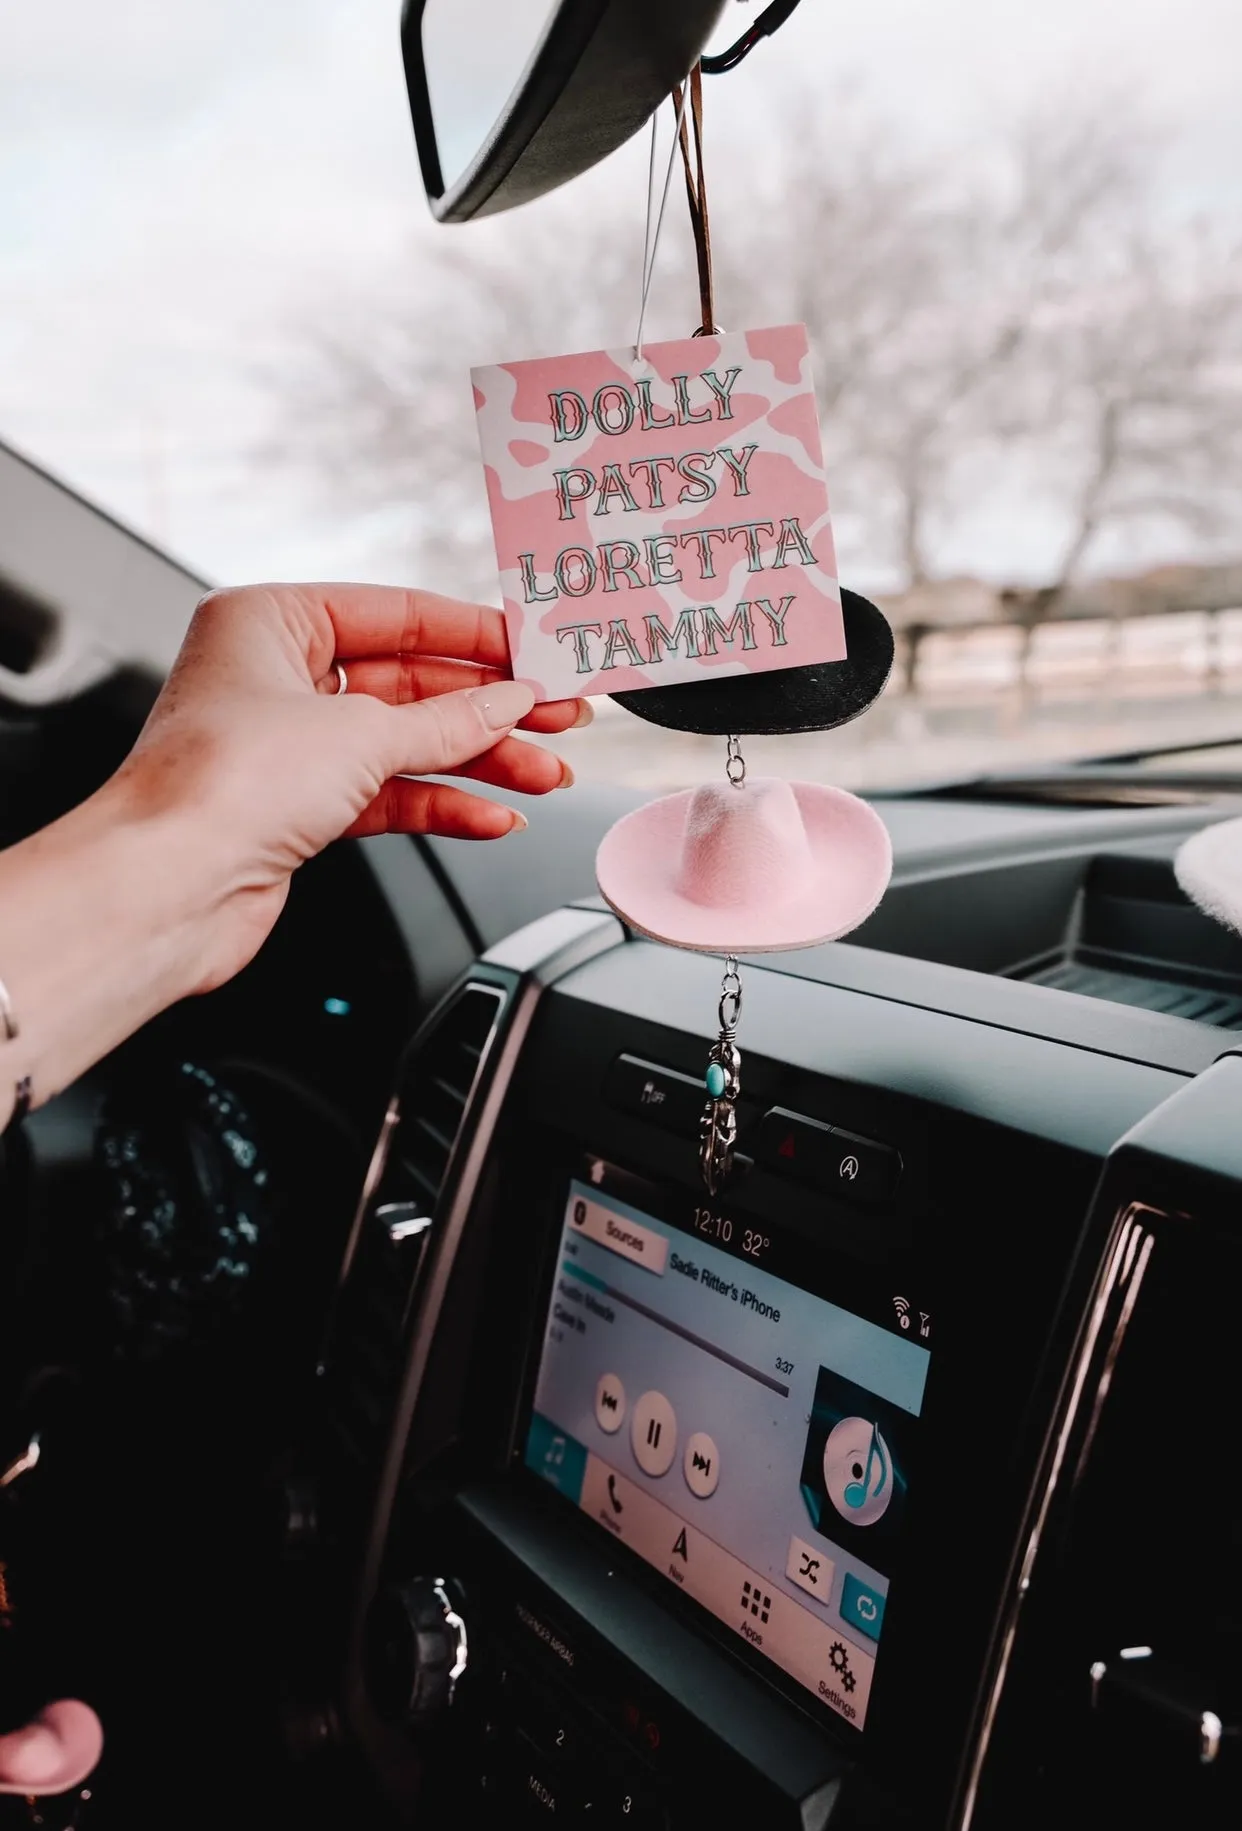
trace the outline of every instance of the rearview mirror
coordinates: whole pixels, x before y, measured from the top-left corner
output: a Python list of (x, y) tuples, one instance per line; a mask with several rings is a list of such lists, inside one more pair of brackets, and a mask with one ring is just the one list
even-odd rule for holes
[(595, 165), (636, 133), (693, 67), (728, 0), (406, 0), (401, 29), (408, 92), (424, 184), (432, 213), (441, 222), (459, 222), (505, 210), (544, 195)]

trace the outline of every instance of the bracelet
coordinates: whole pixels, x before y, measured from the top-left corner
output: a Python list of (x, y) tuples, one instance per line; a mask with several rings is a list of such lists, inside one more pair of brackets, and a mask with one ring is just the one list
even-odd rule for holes
[[(14, 1105), (5, 1132), (21, 1124), (30, 1109), (32, 1101), (32, 1078), (26, 1074), (16, 1083)], [(4, 982), (0, 979), (0, 1026), (3, 1030), (3, 1041), (12, 1042), (19, 1036), (19, 1029), (10, 995)]]

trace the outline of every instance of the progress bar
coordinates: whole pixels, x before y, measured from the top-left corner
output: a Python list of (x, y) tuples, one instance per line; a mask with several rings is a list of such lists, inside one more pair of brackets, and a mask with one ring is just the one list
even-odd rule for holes
[(568, 1261), (563, 1261), (561, 1270), (636, 1312), (785, 1398), (789, 1397), (789, 1387), (766, 1373), (757, 1369), (631, 1296), (609, 1285), (599, 1277)]

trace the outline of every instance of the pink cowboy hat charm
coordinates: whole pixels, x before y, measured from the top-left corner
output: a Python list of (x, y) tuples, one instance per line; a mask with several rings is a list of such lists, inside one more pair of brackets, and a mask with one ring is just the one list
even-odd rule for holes
[(878, 905), (889, 882), (892, 864), (891, 840), (881, 819), (867, 803), (839, 788), (758, 777), (740, 786), (714, 782), (654, 801), (621, 818), (604, 837), (596, 857), (597, 882), (606, 901), (630, 927), (651, 938), (693, 951), (738, 955), (804, 948), (841, 937), (859, 925)]

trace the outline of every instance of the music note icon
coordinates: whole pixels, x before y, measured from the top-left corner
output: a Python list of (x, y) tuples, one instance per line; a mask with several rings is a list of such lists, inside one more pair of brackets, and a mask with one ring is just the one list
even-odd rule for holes
[(850, 1416), (840, 1421), (829, 1434), (824, 1448), (823, 1465), (825, 1488), (829, 1499), (842, 1517), (860, 1526), (873, 1524), (882, 1517), (890, 1502), (893, 1490), (891, 1454), (876, 1422)]

